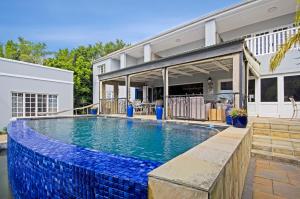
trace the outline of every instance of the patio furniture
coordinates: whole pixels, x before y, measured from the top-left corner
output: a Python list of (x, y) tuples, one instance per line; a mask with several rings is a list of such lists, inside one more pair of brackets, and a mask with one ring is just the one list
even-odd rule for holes
[(291, 97), (289, 98), (292, 104), (293, 110), (293, 114), (290, 120), (294, 119), (292, 118), (297, 118), (298, 114), (298, 113), (300, 110), (297, 105), (294, 98), (295, 97)]
[(153, 114), (155, 109), (155, 103), (146, 102), (142, 102), (141, 104), (142, 108), (143, 111), (141, 111), (145, 114), (150, 115), (148, 114)]
[(140, 116), (143, 112), (143, 108), (142, 104), (140, 100), (134, 100), (132, 103), (134, 110), (134, 111), (136, 114), (140, 114)]

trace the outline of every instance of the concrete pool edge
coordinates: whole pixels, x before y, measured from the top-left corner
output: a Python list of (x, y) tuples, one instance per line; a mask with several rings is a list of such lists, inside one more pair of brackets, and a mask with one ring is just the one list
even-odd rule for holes
[(251, 138), (251, 128), (241, 129), (230, 127), (200, 144), (150, 172), (148, 182), (148, 197), (151, 198), (212, 198), (241, 198), (242, 192), (250, 158)]
[[(26, 126), (26, 120), (20, 119), (11, 123), (8, 129), (8, 160), (9, 178), (14, 194), (18, 196), (25, 194), (29, 194), (33, 197), (51, 196), (55, 197), (65, 196), (83, 198), (100, 198), (104, 196), (112, 196), (128, 198), (136, 197), (143, 198), (147, 198), (147, 173), (162, 164), (151, 161), (147, 161), (123, 156), (104, 153), (99, 151), (89, 150), (70, 144), (65, 144), (42, 135), (34, 131), (30, 128)], [(64, 195), (55, 195), (56, 193)]]

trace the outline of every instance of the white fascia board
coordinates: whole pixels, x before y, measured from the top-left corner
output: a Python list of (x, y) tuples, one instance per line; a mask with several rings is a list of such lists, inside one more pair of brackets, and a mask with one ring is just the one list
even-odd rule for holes
[(14, 78), (18, 78), (27, 79), (34, 80), (45, 81), (59, 83), (70, 84), (74, 84), (74, 82), (68, 81), (58, 80), (46, 78), (40, 78), (31, 76), (23, 75), (12, 74), (6, 73), (0, 73), (0, 76), (2, 76)]
[(45, 68), (53, 70), (66, 72), (71, 73), (73, 74), (74, 72), (69, 70), (57, 68), (43, 65), (31, 63), (22, 61), (15, 60), (4, 58), (0, 58), (0, 61), (4, 61), (13, 63), (17, 63), (25, 65), (33, 66), (36, 67)]

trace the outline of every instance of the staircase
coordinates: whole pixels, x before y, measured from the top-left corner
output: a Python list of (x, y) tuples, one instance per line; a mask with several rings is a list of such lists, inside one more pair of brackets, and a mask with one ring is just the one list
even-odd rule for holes
[(300, 123), (295, 121), (282, 120), (276, 119), (278, 120), (257, 119), (252, 122), (253, 131), (252, 140), (252, 148), (251, 152), (252, 156), (261, 158), (265, 159), (274, 160), (300, 165)]

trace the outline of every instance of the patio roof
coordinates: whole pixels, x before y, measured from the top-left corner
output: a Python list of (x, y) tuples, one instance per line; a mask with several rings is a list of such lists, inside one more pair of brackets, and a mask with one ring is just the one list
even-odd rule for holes
[[(182, 75), (188, 75), (195, 72), (202, 73), (207, 73), (218, 70), (229, 70), (231, 64), (230, 55), (238, 53), (244, 53), (244, 39), (237, 39), (239, 40), (234, 40), (207, 47), (202, 48), (188, 52), (148, 62), (133, 66), (102, 74), (98, 76), (100, 81), (113, 79), (124, 76), (128, 75), (132, 75), (140, 73), (152, 71), (153, 72), (158, 69), (164, 69), (162, 68), (172, 67), (170, 70), (170, 78)], [(184, 65), (184, 71), (181, 69)], [(180, 69), (175, 67), (180, 66)]]

